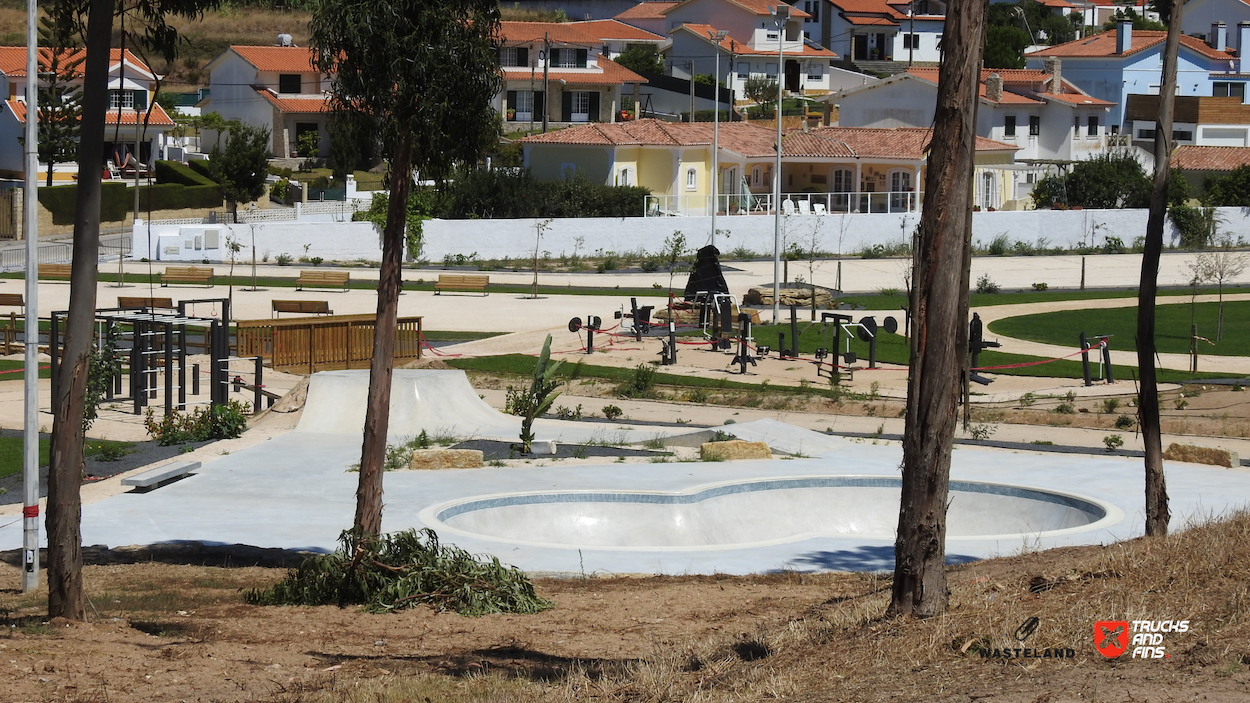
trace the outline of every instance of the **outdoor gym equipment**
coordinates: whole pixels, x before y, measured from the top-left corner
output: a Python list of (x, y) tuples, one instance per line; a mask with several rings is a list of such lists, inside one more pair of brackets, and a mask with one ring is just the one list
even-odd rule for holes
[(1115, 383), (1110, 354), (1110, 340), (1113, 335), (1094, 335), (1095, 345), (1091, 345), (1084, 330), (1079, 336), (1080, 341), (1084, 386), (1091, 386), (1093, 382), (1090, 365), (1089, 350), (1096, 345), (1101, 347), (1101, 358), (1099, 362), (1099, 377), (1105, 376), (1106, 384)]

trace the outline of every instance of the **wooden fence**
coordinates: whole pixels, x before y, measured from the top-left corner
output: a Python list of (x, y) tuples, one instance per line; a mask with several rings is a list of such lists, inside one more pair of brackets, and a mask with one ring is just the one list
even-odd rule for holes
[[(236, 321), (238, 354), (242, 357), (262, 355), (273, 368), (286, 371), (311, 373), (322, 370), (368, 368), (373, 355), (373, 339), (376, 319), (374, 315), (341, 315), (333, 316)], [(400, 317), (398, 323), (394, 358), (398, 363), (421, 358), (422, 317)]]

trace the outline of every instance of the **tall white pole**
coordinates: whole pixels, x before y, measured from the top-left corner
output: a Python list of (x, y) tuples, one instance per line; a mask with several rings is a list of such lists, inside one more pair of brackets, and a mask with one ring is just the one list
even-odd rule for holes
[(25, 593), (35, 590), (39, 583), (39, 508), (40, 486), (39, 472), (38, 371), (38, 291), (37, 268), (38, 244), (37, 214), (38, 162), (38, 53), (36, 0), (27, 0), (27, 78), (26, 95), (24, 209), (23, 235), (25, 239), (25, 299), (24, 360), (23, 541), (22, 589)]
[(769, 8), (771, 14), (776, 18), (778, 30), (778, 55), (777, 80), (778, 86), (776, 112), (777, 131), (776, 142), (776, 161), (774, 175), (774, 196), (775, 222), (774, 245), (774, 285), (773, 324), (780, 324), (780, 314), (781, 268), (780, 264), (781, 248), (781, 223), (782, 219), (781, 202), (782, 181), (781, 177), (782, 159), (782, 97), (784, 69), (783, 57), (785, 25), (790, 13), (790, 5), (780, 4)]
[(715, 44), (715, 56), (714, 85), (715, 89), (714, 112), (714, 133), (713, 138), (712, 173), (711, 180), (712, 184), (711, 245), (715, 247), (716, 239), (716, 218), (719, 207), (718, 191), (719, 179), (719, 142), (718, 137), (720, 97), (719, 71), (720, 59), (720, 44), (727, 34), (727, 30), (710, 30), (708, 34)]

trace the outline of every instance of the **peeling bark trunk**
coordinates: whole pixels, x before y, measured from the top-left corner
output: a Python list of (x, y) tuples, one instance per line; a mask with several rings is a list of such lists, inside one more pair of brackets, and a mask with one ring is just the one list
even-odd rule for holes
[(983, 0), (953, 0), (948, 5), (943, 61), (940, 67), (937, 108), (926, 173), (926, 194), (913, 261), (913, 326), (906, 421), (903, 445), (902, 485), (890, 615), (929, 617), (945, 612), (948, 602), (945, 567), (946, 514), (950, 464), (962, 378), (967, 368), (969, 235), (972, 213), (972, 191), (977, 99), (987, 2)]
[(411, 136), (406, 132), (400, 132), (391, 166), (391, 189), (383, 241), (383, 254), (379, 281), (377, 311), (360, 468), (354, 529), (361, 535), (377, 536), (381, 533), (383, 465), (385, 459), (398, 313), (398, 299), (402, 284), (402, 257), (405, 245), (405, 228), (408, 198), (411, 187)]
[(1172, 4), (1164, 56), (1155, 142), (1155, 172), (1143, 253), (1138, 300), (1136, 342), (1140, 382), (1138, 413), (1145, 453), (1144, 465), (1145, 471), (1146, 535), (1167, 535), (1170, 516), (1162, 459), (1160, 410), (1157, 390), (1155, 328), (1155, 312), (1158, 272), (1167, 213), (1174, 98), (1176, 87), (1176, 72), (1183, 4), (1178, 0)]
[(78, 158), (81, 167), (77, 190), (71, 277), (71, 293), (56, 394), (51, 403), (54, 413), (49, 473), (46, 527), (48, 536), (48, 616), (82, 620), (86, 614), (82, 578), (81, 525), (81, 487), (84, 437), (83, 416), (96, 304), (102, 168), (108, 92), (107, 79), (114, 0), (92, 0), (89, 10), (84, 71), (83, 109)]

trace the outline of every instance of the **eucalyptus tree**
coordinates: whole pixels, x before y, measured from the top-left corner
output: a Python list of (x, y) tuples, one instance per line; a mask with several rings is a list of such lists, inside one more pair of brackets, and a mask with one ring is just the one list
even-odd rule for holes
[(496, 142), (500, 128), (499, 116), (490, 103), (503, 84), (497, 56), (499, 43), (499, 4), (497, 0), (449, 0), (433, 3), (422, 0), (323, 0), (315, 8), (310, 26), (315, 67), (333, 77), (330, 98), (333, 119), (342, 124), (371, 126), (389, 163), (390, 198), (383, 236), (383, 251), (354, 529), (365, 535), (378, 535), (381, 529), (382, 468), (389, 424), (389, 407), (407, 205), (415, 171), (423, 178), (441, 182), (457, 162), (475, 162), (484, 149)]
[(197, 19), (206, 10), (218, 7), (221, 0), (56, 0), (45, 8), (55, 25), (82, 37), (85, 50), (81, 104), (81, 126), (77, 159), (80, 166), (76, 196), (70, 298), (60, 366), (51, 405), (53, 409), (53, 433), (49, 466), (47, 513), (49, 616), (80, 620), (86, 615), (82, 576), (80, 484), (82, 479), (86, 392), (93, 341), (97, 293), (102, 167), (104, 160), (105, 122), (109, 105), (108, 76), (114, 20), (124, 14), (129, 24), (128, 37), (168, 61), (175, 59), (180, 38), (176, 29), (165, 21), (168, 15)]

